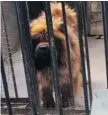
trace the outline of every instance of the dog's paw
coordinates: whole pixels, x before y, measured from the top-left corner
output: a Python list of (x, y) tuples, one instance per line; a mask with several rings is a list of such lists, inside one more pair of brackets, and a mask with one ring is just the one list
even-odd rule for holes
[(42, 107), (45, 108), (55, 108), (55, 102), (54, 101), (50, 101), (48, 102), (43, 102)]
[(67, 99), (69, 100), (62, 101), (62, 104), (64, 108), (68, 107), (73, 106), (74, 102), (73, 103), (73, 99)]

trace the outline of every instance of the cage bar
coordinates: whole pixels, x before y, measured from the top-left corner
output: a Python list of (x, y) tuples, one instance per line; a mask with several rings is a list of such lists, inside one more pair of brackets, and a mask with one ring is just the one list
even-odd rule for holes
[(103, 1), (101, 3), (102, 7), (102, 11), (103, 25), (104, 35), (104, 39), (105, 53), (105, 57), (106, 65), (106, 69), (107, 83), (107, 90), (108, 88), (108, 2), (107, 1)]
[(70, 86), (72, 99), (73, 104), (73, 108), (75, 108), (75, 104), (74, 95), (73, 82), (72, 72), (72, 68), (70, 56), (70, 50), (69, 45), (68, 32), (67, 28), (66, 17), (65, 6), (65, 2), (60, 3), (62, 4), (63, 17), (64, 23), (64, 32), (66, 40), (67, 52), (68, 58), (68, 62), (69, 74), (70, 80), (70, 84), (71, 88)]
[(56, 53), (57, 55), (55, 46), (54, 41), (53, 28), (52, 24), (51, 11), (50, 6), (50, 2), (44, 2), (45, 6), (46, 21), (47, 25), (48, 34), (49, 38), (49, 42), (51, 51), (52, 67), (53, 78), (54, 82), (54, 86), (56, 98), (56, 106), (59, 110), (59, 115), (63, 115), (63, 112), (61, 99), (60, 90), (58, 72), (57, 58)]
[(88, 79), (89, 92), (90, 102), (90, 106), (92, 103), (92, 90), (91, 77), (90, 66), (89, 53), (88, 44), (87, 35), (87, 31), (86, 26), (87, 28), (86, 23), (87, 25), (86, 12), (86, 8), (85, 10), (86, 6), (85, 8), (86, 2), (82, 2), (82, 17), (83, 21), (84, 35), (85, 44), (86, 58), (87, 65)]
[[(46, 19), (49, 41), (51, 53), (52, 69), (53, 79), (55, 92), (56, 102), (56, 108), (52, 109), (41, 109), (40, 106), (39, 98), (38, 83), (36, 73), (35, 62), (33, 54), (32, 40), (30, 35), (29, 28), (29, 20), (28, 7), (27, 2), (14, 2), (16, 15), (20, 41), (22, 50), (25, 73), (28, 92), (29, 98), (19, 98), (17, 92), (18, 86), (16, 86), (16, 82), (15, 78), (14, 67), (12, 57), (11, 49), (8, 38), (9, 36), (6, 23), (4, 23), (8, 20), (5, 20), (4, 16), (5, 9), (3, 12), (3, 2), (1, 2), (2, 14), (3, 21), (4, 27), (4, 31), (6, 35), (6, 43), (2, 44), (7, 44), (8, 48), (8, 53), (9, 57), (10, 65), (11, 70), (13, 79), (15, 95), (15, 98), (11, 98), (9, 95), (8, 84), (6, 78), (7, 77), (5, 73), (4, 65), (4, 61), (2, 57), (3, 55), (1, 57), (1, 73), (3, 84), (4, 89), (5, 97), (1, 99), (1, 100), (3, 104), (6, 102), (9, 115), (12, 115), (14, 111), (12, 113), (12, 107), (11, 103), (16, 103), (23, 102), (27, 104), (29, 100), (30, 101), (32, 112), (31, 114), (36, 115), (40, 115), (41, 113), (46, 114), (45, 112), (48, 111), (48, 113), (61, 115), (68, 114), (69, 111), (69, 114), (82, 114), (84, 111), (79, 110), (73, 110), (69, 108), (64, 109), (62, 105), (61, 94), (61, 90), (59, 82), (59, 72), (57, 62), (57, 55), (53, 31), (53, 27), (51, 13), (50, 2), (48, 1), (49, 2), (44, 2), (46, 18)], [(91, 77), (90, 66), (89, 53), (87, 35), (87, 21), (86, 6), (86, 2), (75, 2), (76, 6), (77, 18), (78, 26), (77, 24), (78, 30), (78, 35), (80, 48), (81, 60), (82, 71), (83, 79), (84, 102), (85, 110), (86, 115), (89, 115), (89, 101), (90, 99), (90, 106), (92, 103), (92, 92)], [(108, 2), (104, 1), (105, 2), (101, 2), (102, 7), (103, 21), (104, 39), (106, 67), (107, 85), (107, 89), (108, 87), (108, 12), (107, 14), (108, 8)], [(73, 82), (72, 71), (70, 61), (71, 61), (70, 56), (69, 42), (68, 35), (67, 24), (66, 19), (65, 2), (61, 2), (62, 10), (63, 15), (64, 27), (63, 27), (66, 40), (67, 53), (68, 59), (68, 66), (71, 85)], [(74, 109), (75, 109), (75, 98), (73, 88), (73, 86), (71, 86), (71, 90), (73, 105)], [(89, 85), (87, 88), (87, 75), (88, 75)], [(84, 62), (87, 62), (87, 73), (86, 72), (86, 63)], [(86, 53), (86, 58), (84, 54), (84, 53), (84, 49)], [(88, 94), (89, 94), (90, 98), (89, 100)], [(84, 44), (85, 42), (85, 46), (84, 48)], [(83, 38), (84, 35), (84, 40)], [(53, 111), (54, 113), (51, 112)]]
[(10, 99), (9, 94), (8, 87), (7, 83), (6, 76), (4, 68), (3, 59), (1, 55), (1, 73), (3, 84), (5, 94), (7, 106), (9, 115), (13, 115), (12, 110)]
[(83, 83), (84, 97), (85, 105), (85, 109), (86, 115), (89, 115), (89, 109), (88, 94), (87, 85), (86, 80), (87, 82), (86, 75), (85, 63), (84, 52), (84, 51), (83, 45), (84, 46), (83, 42), (84, 44), (83, 39), (83, 31), (84, 27), (82, 17), (82, 2), (76, 2), (76, 8), (77, 16), (77, 20), (78, 26), (77, 24), (78, 30), (79, 43), (80, 47), (81, 61), (82, 69)]
[(27, 86), (28, 91), (29, 99), (32, 109), (33, 115), (38, 115), (36, 107), (38, 107), (37, 103), (38, 104), (39, 103), (38, 100), (39, 102), (38, 95), (38, 88), (37, 84), (36, 71), (35, 64), (34, 66), (35, 63), (33, 55), (32, 40), (30, 36), (29, 28), (28, 19), (27, 5), (26, 2), (15, 2), (16, 8), (16, 12), (17, 16), (18, 26), (20, 37), (20, 41), (22, 49), (23, 59), (25, 71)]

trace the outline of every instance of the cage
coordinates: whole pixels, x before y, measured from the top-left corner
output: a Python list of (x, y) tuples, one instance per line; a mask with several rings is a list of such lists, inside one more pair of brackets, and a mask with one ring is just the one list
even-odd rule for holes
[[(86, 2), (60, 2), (63, 16), (63, 27), (66, 45), (67, 49), (66, 48), (67, 53), (68, 73), (70, 78), (70, 82), (72, 82), (71, 88), (71, 95), (72, 99), (70, 100), (71, 104), (69, 107), (64, 108), (62, 105), (62, 100), (60, 84), (58, 64), (57, 61), (57, 51), (55, 45), (53, 25), (51, 10), (51, 2), (14, 2), (1, 2), (1, 50), (2, 54), (1, 61), (1, 75), (2, 79), (1, 90), (2, 88), (1, 97), (1, 110), (2, 114), (7, 114), (12, 115), (12, 114), (35, 115), (89, 115), (91, 111), (91, 107), (93, 107), (92, 103), (95, 95), (95, 89), (104, 89), (107, 93), (108, 83), (108, 39), (107, 41), (108, 35), (108, 15), (107, 17), (108, 2), (98, 2), (94, 3)], [(31, 38), (29, 24), (33, 19), (37, 18), (42, 10), (46, 11), (45, 12), (46, 18), (46, 23), (48, 32), (47, 33), (49, 37), (49, 41), (51, 53), (52, 74), (53, 89), (52, 87), (53, 92), (53, 96), (55, 100), (55, 108), (43, 108), (41, 107), (39, 91), (38, 80), (37, 73), (38, 75), (37, 69), (35, 63), (33, 44), (33, 42)], [(79, 45), (81, 58), (81, 64), (82, 80), (83, 82), (80, 96), (75, 96), (73, 90), (73, 80), (72, 76), (73, 74), (71, 69), (72, 67), (71, 62), (70, 44), (68, 32), (68, 28), (67, 24), (66, 13), (65, 5), (67, 4), (75, 10), (77, 19), (77, 28)], [(91, 15), (90, 14), (90, 8), (91, 3), (95, 7), (95, 4), (98, 3), (100, 7), (101, 11), (99, 11), (99, 16), (101, 23), (102, 29), (101, 27), (102, 36), (104, 33), (104, 39), (100, 39), (97, 42), (92, 35), (90, 38), (89, 33), (94, 35), (92, 29), (90, 25), (92, 22), (90, 22)], [(97, 28), (95, 28), (95, 34), (100, 35)], [(95, 16), (96, 22), (93, 20), (93, 23), (97, 24), (97, 15)], [(105, 48), (105, 53), (104, 51)]]

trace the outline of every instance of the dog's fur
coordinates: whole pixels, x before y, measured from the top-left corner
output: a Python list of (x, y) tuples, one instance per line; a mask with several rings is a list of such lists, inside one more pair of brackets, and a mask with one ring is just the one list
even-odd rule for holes
[[(61, 30), (62, 30), (63, 21), (62, 8), (60, 3), (51, 3), (51, 9), (53, 25), (54, 34), (56, 38), (55, 41), (58, 39), (60, 41), (58, 45), (56, 44), (54, 45), (57, 45), (57, 51), (59, 55), (59, 57), (58, 57), (60, 61), (58, 64), (60, 81), (61, 92), (62, 94), (63, 103), (67, 102), (71, 99), (69, 87), (70, 81), (69, 77), (68, 60), (66, 46), (66, 42), (64, 34)], [(77, 35), (77, 24), (76, 15), (75, 11), (68, 7), (70, 6), (66, 5), (65, 4), (66, 16), (67, 22), (68, 36), (70, 44), (69, 43), (70, 49), (71, 58), (72, 72), (72, 76), (74, 80), (73, 86), (74, 88), (74, 92), (76, 95), (78, 91), (79, 92), (80, 89), (82, 84), (81, 71), (81, 63), (79, 47), (79, 43)], [(52, 95), (52, 88), (53, 90), (52, 81), (51, 73), (48, 68), (37, 72), (39, 88), (41, 102), (43, 102), (43, 106), (46, 107), (54, 107), (54, 101)], [(48, 31), (47, 30), (47, 28), (45, 14), (43, 11), (38, 18), (30, 22), (30, 30), (32, 38), (35, 39), (40, 33)], [(45, 40), (44, 36), (40, 41), (40, 44), (44, 43), (44, 38)]]

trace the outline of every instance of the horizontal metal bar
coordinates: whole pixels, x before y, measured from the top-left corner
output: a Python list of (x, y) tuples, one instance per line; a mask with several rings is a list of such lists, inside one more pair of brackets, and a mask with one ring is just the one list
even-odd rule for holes
[[(29, 99), (27, 98), (10, 98), (10, 102), (13, 103), (28, 103), (29, 101)], [(1, 98), (1, 103), (6, 103), (6, 98)]]
[(101, 11), (97, 11), (95, 12), (89, 12), (92, 13), (101, 13)]

